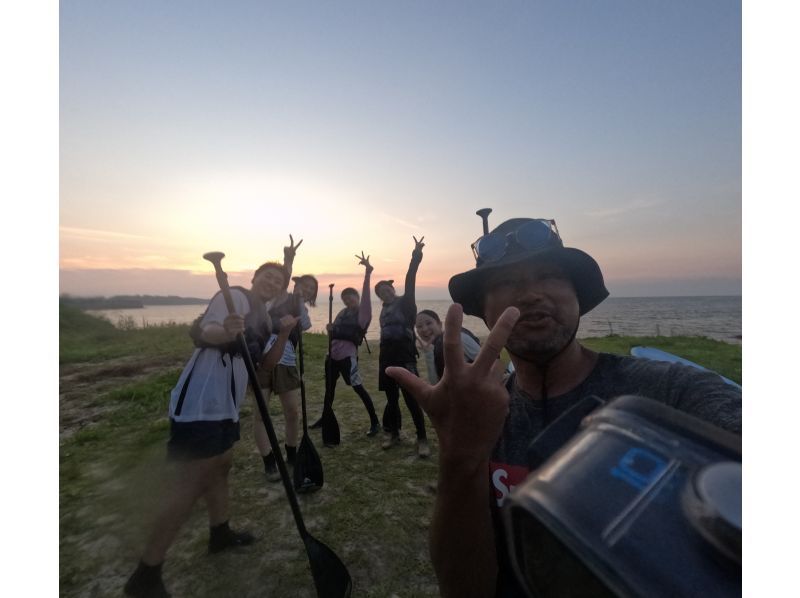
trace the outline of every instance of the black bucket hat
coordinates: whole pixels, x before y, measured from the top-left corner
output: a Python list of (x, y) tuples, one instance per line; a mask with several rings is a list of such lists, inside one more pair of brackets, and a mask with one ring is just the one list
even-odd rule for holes
[[(607, 298), (609, 293), (604, 284), (603, 276), (598, 264), (592, 257), (579, 249), (564, 247), (553, 220), (516, 218), (505, 221), (473, 244), (473, 249), (476, 259), (476, 268), (454, 276), (450, 279), (448, 287), (453, 301), (462, 305), (465, 314), (483, 318), (484, 283), (488, 275), (510, 265), (545, 260), (558, 264), (568, 274), (576, 292), (581, 317)], [(534, 239), (529, 243), (519, 235), (519, 231), (528, 231)], [(488, 248), (483, 256), (482, 248)]]

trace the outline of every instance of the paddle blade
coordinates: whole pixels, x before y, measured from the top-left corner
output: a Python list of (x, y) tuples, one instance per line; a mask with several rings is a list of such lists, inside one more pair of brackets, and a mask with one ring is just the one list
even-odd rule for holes
[(321, 460), (309, 436), (304, 434), (297, 451), (293, 474), (294, 489), (299, 493), (309, 493), (321, 489), (324, 483), (324, 478)]
[(331, 406), (325, 406), (323, 410), (321, 427), (323, 443), (326, 446), (335, 446), (340, 444), (340, 430), (338, 421)]
[(305, 546), (308, 554), (318, 598), (349, 598), (352, 590), (352, 583), (350, 575), (346, 567), (333, 551), (328, 547), (308, 534), (304, 538)]

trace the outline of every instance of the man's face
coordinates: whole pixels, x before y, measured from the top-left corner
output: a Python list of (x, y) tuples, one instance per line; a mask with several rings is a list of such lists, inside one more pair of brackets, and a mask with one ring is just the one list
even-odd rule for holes
[(349, 308), (357, 307), (359, 303), (359, 295), (352, 293), (347, 293), (341, 298), (346, 307)]
[(383, 284), (378, 287), (376, 293), (381, 300), (385, 303), (391, 303), (395, 299), (396, 295), (395, 290), (392, 285), (387, 284)]
[(574, 288), (565, 271), (557, 264), (544, 261), (513, 265), (492, 274), (484, 285), (484, 314), (487, 324), (491, 329), (508, 306), (516, 306), (520, 311), (520, 316), (506, 344), (509, 352), (528, 361), (543, 363), (562, 350), (571, 339), (579, 323), (579, 304)]
[(284, 288), (284, 278), (281, 272), (274, 268), (266, 268), (253, 279), (252, 286), (253, 291), (258, 295), (261, 300), (265, 302), (274, 299)]

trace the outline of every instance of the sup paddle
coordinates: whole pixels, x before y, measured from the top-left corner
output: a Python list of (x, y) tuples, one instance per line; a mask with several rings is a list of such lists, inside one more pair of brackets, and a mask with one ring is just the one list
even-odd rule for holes
[[(308, 433), (305, 386), (304, 381), (304, 366), (303, 333), (302, 328), (298, 321), (298, 360), (300, 379), (301, 401), (303, 429), (303, 436), (297, 451), (293, 474), (294, 487), (298, 493), (309, 493), (321, 489), (324, 483), (324, 477), (321, 459)], [(302, 313), (303, 297), (298, 295), (294, 297), (297, 302), (297, 314)]]
[[(305, 526), (294, 489), (291, 482), (277, 437), (259, 385), (256, 377), (254, 365), (249, 353), (244, 334), (238, 333), (237, 338), (247, 371), (251, 387), (255, 396), (257, 406), (263, 421), (298, 531), (306, 550), (318, 598), (348, 598), (352, 590), (352, 583), (350, 575), (344, 564), (330, 548), (309, 534)], [(229, 314), (236, 313), (226, 274), (222, 269), (221, 262), (225, 254), (221, 252), (210, 252), (202, 256), (214, 265), (217, 281), (223, 294)]]
[[(333, 376), (333, 368), (331, 352), (332, 348), (332, 337), (330, 331), (328, 331), (328, 354), (326, 360), (326, 369), (325, 373), (326, 381), (326, 389), (323, 407), (321, 432), (324, 446), (329, 448), (340, 444), (340, 429), (332, 405), (335, 390)], [(329, 324), (332, 324), (333, 289), (334, 285), (332, 282), (329, 286)]]

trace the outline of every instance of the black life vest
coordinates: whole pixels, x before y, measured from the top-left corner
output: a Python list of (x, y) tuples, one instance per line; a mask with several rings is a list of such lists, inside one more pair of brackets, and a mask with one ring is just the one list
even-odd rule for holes
[(380, 344), (402, 341), (410, 342), (413, 347), (415, 337), (414, 334), (413, 326), (408, 323), (406, 316), (403, 311), (403, 297), (399, 297), (389, 305), (385, 304), (382, 308), (379, 320), (380, 322)]
[[(301, 308), (298, 304), (302, 300), (299, 295), (287, 294), (285, 300), (279, 304), (272, 306), (269, 311), (269, 315), (272, 321), (272, 333), (277, 334), (280, 332), (280, 322), (281, 318), (288, 315), (298, 317), (300, 316)], [(296, 349), (299, 342), (299, 323), (292, 330), (288, 338)]]
[(330, 333), (331, 339), (348, 341), (353, 343), (357, 346), (361, 345), (364, 339), (369, 323), (363, 328), (359, 325), (358, 318), (359, 307), (355, 307), (342, 309), (334, 320)]
[[(230, 288), (241, 292), (247, 297), (250, 308), (249, 312), (245, 315), (245, 331), (244, 335), (247, 342), (248, 350), (254, 363), (258, 363), (271, 333), (272, 325), (264, 304), (253, 295), (249, 290), (239, 286), (235, 286)], [(231, 355), (241, 355), (240, 345), (237, 340), (223, 345), (217, 345), (206, 342), (202, 337), (201, 321), (206, 315), (208, 307), (204, 312), (194, 320), (190, 327), (189, 334), (195, 346), (201, 348), (212, 348)], [(220, 290), (212, 299), (209, 305), (221, 292)]]

